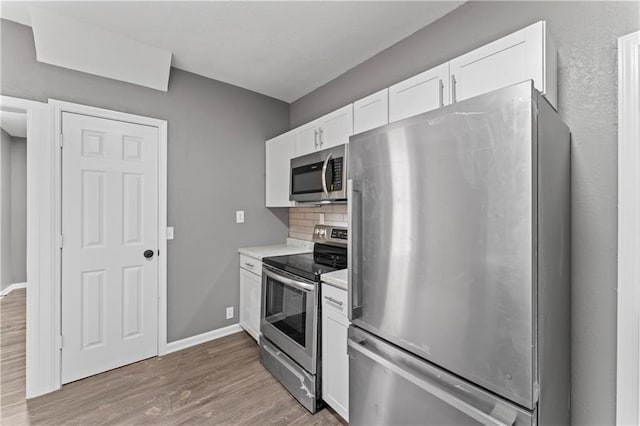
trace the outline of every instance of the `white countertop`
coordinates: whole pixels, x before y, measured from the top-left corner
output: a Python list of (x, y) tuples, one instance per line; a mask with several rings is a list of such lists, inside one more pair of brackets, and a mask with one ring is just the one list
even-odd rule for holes
[(321, 281), (328, 284), (346, 291), (348, 287), (347, 288), (348, 282), (348, 269), (339, 270), (321, 275)]
[(238, 252), (256, 259), (261, 260), (265, 257), (278, 256), (296, 254), (310, 253), (313, 252), (313, 242), (306, 241), (288, 238), (287, 243), (274, 245), (239, 248)]

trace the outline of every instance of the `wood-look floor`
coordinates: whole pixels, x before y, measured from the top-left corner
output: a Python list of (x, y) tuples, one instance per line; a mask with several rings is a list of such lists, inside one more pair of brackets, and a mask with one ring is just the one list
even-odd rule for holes
[(51, 425), (74, 424), (240, 424), (253, 425), (272, 424), (333, 425), (344, 424), (340, 418), (326, 408), (315, 415), (310, 414), (260, 365), (258, 347), (248, 335), (240, 333), (164, 356), (146, 360), (65, 385), (59, 391), (26, 401), (24, 397), (25, 385), (25, 312), (26, 290), (16, 290), (0, 300), (1, 335), (0, 346), (0, 425), (44, 424)]

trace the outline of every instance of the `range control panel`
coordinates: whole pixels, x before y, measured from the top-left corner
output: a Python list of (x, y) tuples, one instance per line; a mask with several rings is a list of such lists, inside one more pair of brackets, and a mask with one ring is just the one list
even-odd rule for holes
[(339, 239), (344, 240), (346, 241), (348, 236), (347, 233), (347, 229), (341, 228), (333, 228), (331, 231), (331, 238), (334, 239)]
[(318, 243), (339, 245), (346, 246), (347, 244), (348, 233), (347, 228), (334, 226), (322, 225), (316, 225), (314, 229), (313, 237), (313, 241)]

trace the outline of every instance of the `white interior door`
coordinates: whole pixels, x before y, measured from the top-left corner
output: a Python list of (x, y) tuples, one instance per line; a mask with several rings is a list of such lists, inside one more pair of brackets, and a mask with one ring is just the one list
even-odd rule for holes
[[(157, 355), (158, 323), (158, 128), (70, 113), (62, 113), (63, 145), (62, 153), (62, 228), (63, 238), (62, 261), (62, 383), (66, 383), (153, 356)], [(145, 258), (146, 250), (151, 250), (153, 255)]]

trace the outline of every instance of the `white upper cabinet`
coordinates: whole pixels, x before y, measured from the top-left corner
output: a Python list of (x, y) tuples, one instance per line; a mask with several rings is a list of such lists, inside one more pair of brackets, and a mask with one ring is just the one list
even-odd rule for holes
[(296, 204), (289, 200), (290, 172), (290, 161), (296, 154), (296, 132), (288, 132), (266, 142), (266, 207), (288, 207)]
[(439, 108), (450, 103), (449, 84), (449, 63), (445, 63), (394, 85), (389, 88), (389, 122), (393, 122)]
[(380, 91), (353, 103), (353, 133), (356, 134), (378, 127), (388, 124), (389, 102), (389, 90), (386, 88)]
[(296, 204), (289, 201), (289, 189), (290, 159), (349, 142), (351, 135), (448, 105), (452, 103), (528, 80), (533, 80), (535, 88), (545, 95), (552, 106), (557, 107), (557, 50), (551, 38), (547, 35), (545, 21), (540, 21), (525, 28), (449, 61), (346, 106), (293, 130), (286, 134), (267, 142), (266, 207), (288, 207)]
[(530, 79), (534, 81), (535, 88), (545, 95), (551, 104), (555, 107), (557, 99), (557, 83), (556, 79), (557, 51), (553, 43), (546, 33), (546, 25), (543, 20), (450, 61), (451, 85), (451, 95), (453, 103), (459, 101)]
[(319, 133), (320, 149), (326, 149), (337, 145), (344, 144), (349, 142), (349, 138), (353, 133), (353, 105), (350, 104), (324, 116), (319, 119)]
[(319, 129), (318, 122), (314, 121), (303, 126), (295, 130), (296, 134), (295, 136), (296, 140), (295, 145), (295, 156), (299, 156), (307, 154), (319, 149), (320, 149), (319, 134)]
[(326, 149), (338, 145), (348, 143), (349, 138), (353, 133), (353, 105), (349, 104), (314, 121), (306, 124), (294, 130), (297, 135), (295, 156), (300, 156), (314, 152), (314, 151)]

